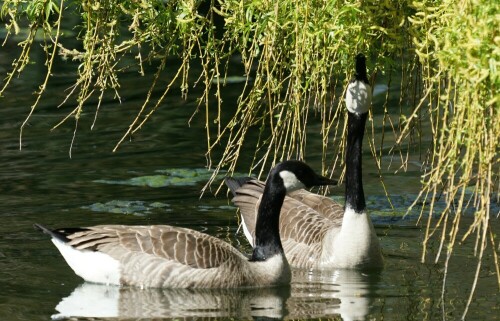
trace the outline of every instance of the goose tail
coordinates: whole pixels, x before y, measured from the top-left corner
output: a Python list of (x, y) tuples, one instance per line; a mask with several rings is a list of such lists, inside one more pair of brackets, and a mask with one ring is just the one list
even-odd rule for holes
[(56, 230), (51, 230), (48, 228), (40, 224), (36, 223), (33, 225), (35, 229), (42, 231), (44, 233), (49, 235), (53, 238), (63, 242), (63, 243), (67, 243), (69, 240), (65, 234)]
[(237, 190), (242, 186), (254, 178), (248, 177), (228, 177), (226, 178), (225, 179), (225, 183), (228, 187), (233, 195), (234, 196), (238, 195), (237, 194)]

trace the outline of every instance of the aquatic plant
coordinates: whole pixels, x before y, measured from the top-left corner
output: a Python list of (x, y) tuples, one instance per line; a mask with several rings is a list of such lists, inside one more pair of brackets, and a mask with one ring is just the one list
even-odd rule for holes
[[(175, 88), (186, 98), (192, 85), (204, 86), (196, 112), (205, 114), (208, 168), (214, 168), (214, 177), (223, 168), (233, 172), (238, 163), (242, 149), (255, 151), (252, 170), (259, 169), (260, 173), (278, 160), (288, 158), (305, 158), (307, 137), (312, 132), (307, 127), (309, 117), (316, 115), (322, 120), (323, 162), (325, 171), (342, 167), (346, 124), (342, 105), (343, 88), (353, 69), (353, 56), (362, 50), (369, 58), (372, 82), (385, 81), (389, 88), (400, 87), (386, 92), (382, 122), (384, 130), (381, 137), (375, 137), (373, 120), (368, 138), (375, 161), (381, 173), (381, 158), (389, 137), (395, 142), (390, 152), (405, 170), (410, 152), (419, 151), (423, 161), (422, 189), (418, 201), (427, 224), (422, 261), (427, 258), (427, 243), (434, 237), (441, 243), (435, 261), (444, 253), (446, 267), (452, 255), (454, 246), (472, 235), (476, 235), (477, 277), (486, 249), (492, 250), (500, 289), (498, 234), (491, 229), (490, 221), (499, 213), (490, 213), (491, 203), (499, 201), (499, 150), (500, 124), (498, 101), (500, 46), (498, 7), (494, 1), (484, 0), (358, 0), (320, 1), (214, 0), (201, 2), (192, 0), (166, 1), (4, 0), (0, 14), (6, 22), (4, 43), (13, 35), (26, 35), (18, 42), (21, 51), (4, 80), (0, 90), (0, 97), (9, 85), (31, 63), (30, 52), (40, 42), (46, 55), (46, 76), (35, 95), (35, 100), (20, 130), (20, 141), (25, 126), (45, 93), (56, 57), (79, 62), (75, 82), (62, 104), (75, 100), (76, 105), (59, 124), (73, 120), (75, 135), (84, 110), (91, 109), (97, 119), (104, 94), (110, 92), (120, 101), (120, 73), (133, 65), (144, 75), (143, 64), (155, 62), (158, 68), (141, 107), (116, 147), (142, 127)], [(221, 115), (226, 112), (220, 95), (231, 74), (231, 57), (239, 57), (245, 73), (245, 84), (237, 102), (239, 108), (225, 124)], [(75, 17), (79, 17), (77, 35), (81, 48), (68, 47), (62, 23), (73, 24)], [(469, 227), (461, 224), (462, 211), (468, 207), (475, 207), (475, 221)], [(443, 194), (449, 206), (435, 214), (434, 202)], [(159, 80), (167, 71), (173, 75), (160, 89)], [(247, 141), (247, 133), (258, 130), (258, 141)], [(421, 124), (430, 122), (431, 133), (423, 132)], [(433, 137), (429, 147), (421, 140), (426, 135)], [(390, 106), (388, 102), (395, 95), (399, 106)], [(392, 77), (401, 74), (400, 84), (393, 84)], [(89, 103), (91, 97), (97, 97), (97, 107)], [(201, 65), (200, 72), (194, 73), (192, 65)], [(161, 90), (159, 98), (152, 99), (155, 90)], [(171, 57), (178, 57), (180, 63), (171, 63)]]

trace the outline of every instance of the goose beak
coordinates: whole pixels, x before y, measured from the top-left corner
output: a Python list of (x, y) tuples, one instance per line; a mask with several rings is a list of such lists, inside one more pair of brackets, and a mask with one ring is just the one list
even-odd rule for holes
[(327, 177), (318, 175), (316, 181), (314, 185), (318, 186), (329, 185), (337, 185), (338, 183), (338, 181)]

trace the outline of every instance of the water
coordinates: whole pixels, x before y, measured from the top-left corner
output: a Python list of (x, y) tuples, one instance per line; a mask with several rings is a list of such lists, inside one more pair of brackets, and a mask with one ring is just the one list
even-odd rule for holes
[[(223, 238), (245, 252), (250, 249), (237, 229), (236, 211), (224, 193), (215, 196), (208, 192), (201, 200), (199, 192), (206, 180), (204, 128), (203, 114), (195, 117), (189, 128), (187, 121), (196, 107), (193, 97), (184, 102), (174, 91), (145, 127), (115, 153), (111, 151), (142, 104), (141, 98), (147, 83), (132, 70), (122, 77), (122, 104), (106, 98), (94, 129), (90, 130), (95, 108), (90, 103), (80, 123), (71, 159), (68, 154), (73, 127), (71, 122), (54, 131), (49, 131), (73, 105), (56, 108), (73, 78), (72, 69), (59, 63), (47, 94), (24, 131), (23, 148), (19, 150), (19, 128), (33, 101), (32, 93), (40, 82), (42, 66), (31, 66), (21, 78), (15, 80), (0, 102), (0, 179), (0, 320), (47, 320), (51, 318), (190, 319), (259, 319), (263, 318), (282, 319), (391, 320), (456, 320), (461, 317), (471, 286), (476, 260), (472, 255), (473, 241), (469, 240), (458, 249), (449, 269), (446, 290), (442, 297), (443, 264), (420, 263), (423, 230), (412, 215), (405, 219), (401, 218), (419, 187), (418, 163), (404, 175), (393, 175), (391, 170), (385, 171), (387, 188), (394, 196), (396, 211), (388, 210), (373, 162), (366, 151), (364, 176), (368, 202), (384, 251), (386, 266), (380, 274), (337, 270), (320, 272), (294, 271), (294, 282), (290, 287), (266, 289), (188, 290), (120, 288), (85, 283), (71, 271), (47, 237), (32, 228), (33, 223), (39, 222), (51, 227), (84, 226), (99, 224), (168, 224), (193, 228)], [(499, 299), (491, 257), (487, 257), (481, 272), (476, 296), (472, 301), (467, 320), (499, 320)], [(14, 47), (0, 47), (0, 71), (8, 70)], [(236, 84), (226, 87), (224, 101), (228, 106), (240, 89)], [(319, 146), (319, 137), (308, 139), (310, 146)], [(341, 199), (341, 188), (333, 190), (333, 196)], [(319, 165), (319, 157), (307, 161)], [(190, 93), (195, 97), (200, 89), (194, 88)], [(498, 223), (494, 222), (493, 230), (498, 231)]]

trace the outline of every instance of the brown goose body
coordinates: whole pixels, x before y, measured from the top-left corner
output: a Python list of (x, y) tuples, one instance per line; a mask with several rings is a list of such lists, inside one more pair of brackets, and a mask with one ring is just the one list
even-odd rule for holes
[[(274, 265), (267, 262), (249, 262), (247, 258), (231, 245), (215, 237), (190, 229), (165, 225), (141, 226), (111, 225), (102, 225), (85, 228), (65, 235), (69, 242), (64, 243), (57, 239), (53, 241), (76, 274), (88, 281), (120, 285), (133, 285), (143, 287), (198, 288), (229, 288), (234, 287), (279, 285), (288, 283), (290, 279), (288, 263), (282, 256), (274, 258)], [(74, 262), (71, 256), (75, 250), (88, 254), (88, 260), (93, 259), (92, 254), (98, 253), (106, 255), (117, 263), (119, 269), (108, 271), (110, 275), (102, 274), (95, 274), (96, 271), (109, 269), (109, 262), (96, 259), (92, 264), (92, 272), (78, 261)], [(52, 233), (66, 233), (63, 229), (50, 232)], [(261, 272), (265, 269), (266, 273)]]
[(190, 229), (165, 225), (142, 226), (104, 225), (89, 227), (50, 230), (36, 223), (35, 227), (52, 236), (52, 240), (74, 272), (89, 282), (121, 285), (130, 285), (142, 287), (195, 288), (224, 288), (272, 286), (290, 283), (291, 273), (279, 236), (279, 220), (280, 210), (287, 193), (301, 188), (319, 185), (331, 185), (337, 182), (316, 174), (307, 164), (297, 161), (285, 161), (276, 165), (269, 174), (256, 215), (254, 224), (255, 242), (252, 256), (248, 258), (226, 242), (206, 234)]

